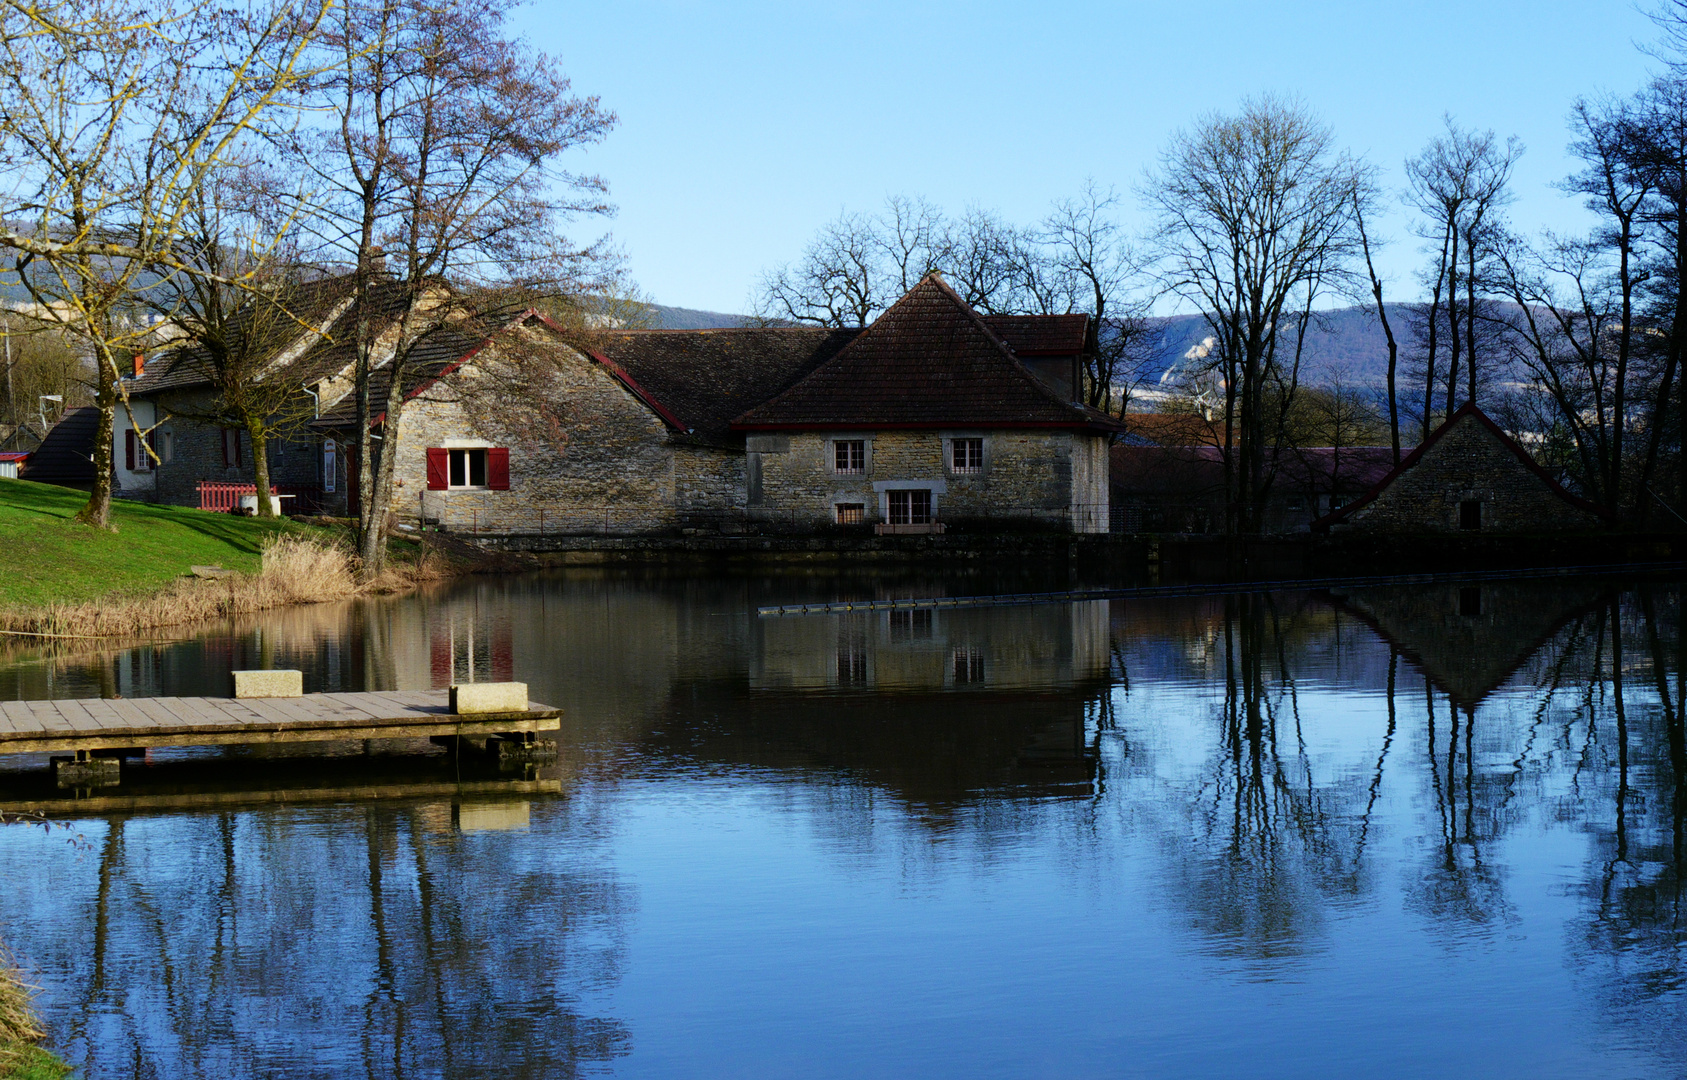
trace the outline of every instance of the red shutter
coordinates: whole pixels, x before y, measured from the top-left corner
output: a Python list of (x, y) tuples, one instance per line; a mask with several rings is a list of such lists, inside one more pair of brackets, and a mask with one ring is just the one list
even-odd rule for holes
[(230, 429), (221, 429), (223, 463), (226, 468), (233, 464), (233, 460), (230, 450), (229, 439), (231, 434)]
[(238, 467), (243, 464), (242, 455), (241, 431), (235, 430), (230, 432), (233, 449), (234, 466)]
[(125, 429), (125, 468), (130, 471), (134, 471), (136, 464), (136, 432), (132, 429)]
[(449, 486), (449, 450), (442, 448), (427, 448), (426, 453), (427, 475), (427, 486), (429, 490), (446, 490)]
[(486, 453), (487, 477), (487, 486), (494, 490), (508, 490), (510, 486), (510, 452), (508, 448), (489, 448)]

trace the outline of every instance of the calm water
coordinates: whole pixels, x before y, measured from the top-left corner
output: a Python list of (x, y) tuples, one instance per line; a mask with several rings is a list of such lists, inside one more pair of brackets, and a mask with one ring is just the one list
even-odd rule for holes
[(300, 666), (309, 690), (411, 688), (513, 676), (567, 711), (558, 766), (505, 774), (422, 744), (343, 745), (326, 757), (183, 751), (128, 763), (123, 786), (78, 807), (43, 778), (38, 759), (0, 758), (0, 801), (43, 803), (71, 829), (0, 828), (0, 932), (38, 979), (55, 1046), (88, 1077), (1088, 1077), (1671, 1077), (1687, 1075), (1687, 930), (1681, 898), (1687, 807), (1679, 591), (1673, 583), (1564, 582), (863, 615), (755, 618), (756, 603), (1060, 587), (1060, 576), (655, 577), (583, 573), (466, 581), (429, 595), (286, 612), (170, 647), (50, 660), (18, 654), (0, 660), (0, 695), (26, 697), (217, 692), (231, 666)]

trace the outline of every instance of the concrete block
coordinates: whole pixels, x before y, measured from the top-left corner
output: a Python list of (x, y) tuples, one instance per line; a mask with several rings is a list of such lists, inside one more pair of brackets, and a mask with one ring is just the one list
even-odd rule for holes
[(465, 715), (471, 714), (525, 712), (528, 708), (528, 687), (524, 682), (507, 682), (503, 683), (481, 683), (453, 685), (449, 692), (451, 713)]
[(298, 697), (303, 695), (302, 672), (298, 670), (282, 669), (278, 670), (257, 670), (233, 671), (233, 698), (261, 698)]

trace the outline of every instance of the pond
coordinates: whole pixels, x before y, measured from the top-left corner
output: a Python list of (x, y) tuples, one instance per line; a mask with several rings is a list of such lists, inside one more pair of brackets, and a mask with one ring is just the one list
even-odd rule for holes
[(525, 679), (534, 698), (566, 709), (557, 764), (502, 770), (419, 741), (282, 751), (170, 751), (127, 762), (118, 788), (61, 792), (39, 758), (0, 758), (0, 804), (38, 806), (64, 827), (0, 827), (0, 933), (37, 981), (53, 1045), (90, 1080), (124, 1077), (1273, 1077), (1675, 1077), (1687, 1072), (1687, 929), (1682, 910), (1687, 784), (1679, 585), (1668, 581), (1559, 580), (944, 610), (757, 617), (761, 604), (1060, 588), (1065, 567), (1013, 571), (671, 575), (583, 570), (461, 581), (415, 595), (277, 612), (174, 644), (68, 657), (17, 653), (0, 660), (0, 694), (13, 698), (220, 693), (231, 667), (301, 667), (308, 690), (421, 689), (470, 680)]

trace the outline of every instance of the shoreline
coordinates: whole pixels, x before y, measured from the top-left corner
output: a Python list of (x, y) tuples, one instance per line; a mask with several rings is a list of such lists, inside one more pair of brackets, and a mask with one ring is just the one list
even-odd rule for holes
[(33, 1007), (33, 988), (24, 981), (8, 951), (0, 945), (0, 1080), (58, 1080), (71, 1074), (72, 1066), (40, 1045), (47, 1033)]
[(108, 596), (84, 601), (0, 610), (0, 641), (33, 642), (101, 642), (158, 640), (160, 631), (286, 607), (322, 603), (407, 591), (427, 582), (457, 576), (471, 569), (425, 545), (410, 558), (391, 558), (387, 569), (374, 581), (360, 584), (355, 579), (351, 554), (342, 544), (311, 537), (282, 536), (265, 547), (258, 573), (228, 571), (209, 576), (185, 574), (152, 591)]

